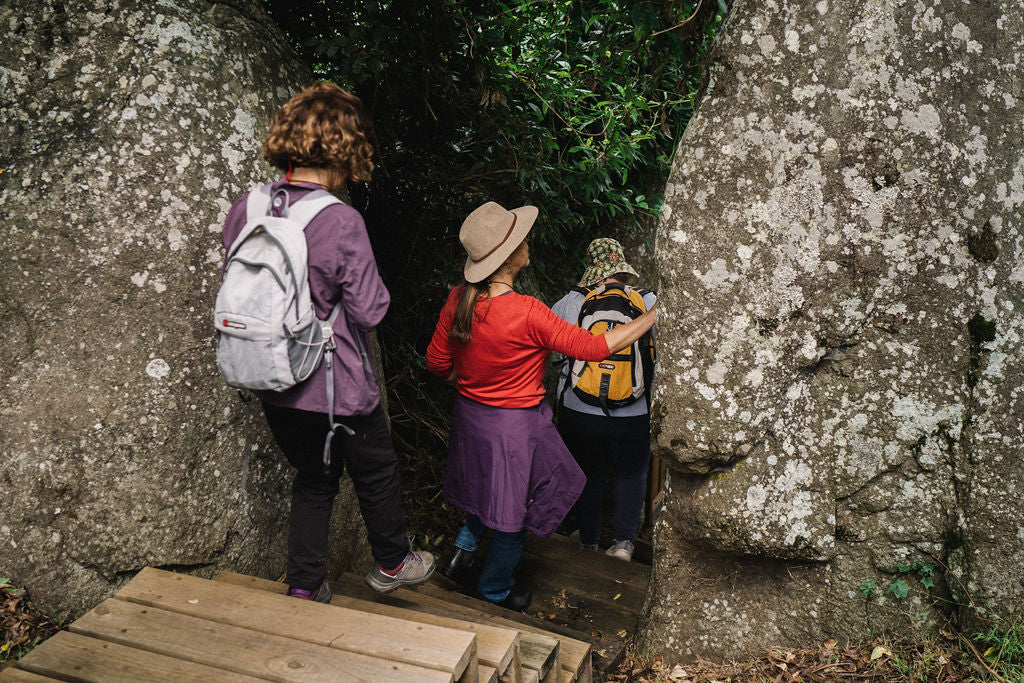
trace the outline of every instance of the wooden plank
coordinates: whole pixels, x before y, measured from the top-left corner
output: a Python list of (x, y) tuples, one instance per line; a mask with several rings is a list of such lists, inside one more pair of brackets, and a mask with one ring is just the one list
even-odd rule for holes
[(474, 614), (479, 618), (491, 623), (506, 625), (519, 629), (521, 633), (530, 632), (556, 638), (560, 643), (560, 655), (563, 668), (569, 669), (577, 680), (583, 676), (590, 677), (591, 657), (591, 647), (589, 642), (560, 632), (554, 628), (541, 628), (532, 617), (510, 612), (458, 593), (451, 592), (429, 582), (420, 585), (411, 591), (437, 604), (448, 606), (451, 611), (460, 610), (460, 615)]
[(399, 593), (382, 594), (368, 588), (362, 578), (346, 573), (337, 579), (333, 585), (335, 589), (335, 595), (344, 594), (355, 599), (396, 607), (409, 612), (418, 612), (453, 617), (464, 623), (469, 623), (475, 626), (497, 627), (515, 634), (515, 646), (511, 650), (512, 656), (503, 667), (498, 668), (500, 680), (504, 683), (522, 683), (522, 666), (520, 656), (520, 640), (522, 632), (516, 624), (498, 624), (492, 619), (472, 615), (467, 619), (463, 611), (451, 609), (446, 602), (427, 596), (422, 596), (414, 591), (403, 591)]
[(222, 571), (212, 578), (216, 582), (225, 583), (278, 594), (286, 595), (288, 590), (288, 585), (280, 581), (276, 581), (229, 571)]
[(38, 674), (19, 668), (15, 665), (0, 670), (0, 682), (5, 683), (51, 683), (59, 679), (50, 678), (50, 677)]
[(116, 598), (151, 606), (207, 620), (374, 656), (385, 659), (448, 672), (457, 680), (469, 666), (477, 667), (475, 637), (472, 633), (412, 622), (293, 598), (146, 567), (116, 594)]
[[(436, 609), (444, 610), (450, 614), (457, 614), (459, 618), (511, 627), (520, 631), (520, 654), (523, 667), (536, 670), (542, 678), (555, 674), (563, 667), (562, 656), (562, 638), (537, 627), (531, 628), (515, 621), (505, 620), (495, 616), (494, 612), (517, 614), (495, 606), (489, 606), (493, 612), (479, 610), (487, 604), (437, 587), (431, 587), (432, 594), (417, 590), (408, 591), (403, 598)], [(337, 581), (338, 590), (351, 591), (352, 595), (366, 596), (367, 589), (360, 578), (350, 574), (343, 574)], [(579, 641), (569, 644), (580, 654), (567, 664), (576, 677), (584, 658), (589, 666), (589, 657), (582, 654), (589, 653), (589, 644)], [(466, 605), (462, 600), (467, 600), (474, 605)]]
[(663, 499), (667, 472), (666, 464), (652, 451), (649, 469), (649, 473), (645, 498), (645, 516), (643, 524), (644, 529), (653, 527), (655, 521)]
[(64, 680), (91, 681), (106, 683), (135, 683), (142, 680), (160, 683), (180, 683), (187, 680), (232, 683), (253, 680), (252, 677), (144, 651), (62, 630), (42, 643), (20, 661), (19, 667), (31, 672)]
[[(524, 582), (532, 586), (543, 586), (549, 589), (549, 594), (556, 595), (563, 589), (569, 593), (583, 596), (591, 602), (598, 603), (625, 617), (625, 621), (633, 621), (637, 617), (646, 597), (646, 584), (641, 590), (636, 586), (591, 573), (589, 566), (581, 563), (567, 564), (556, 564), (552, 560), (535, 555), (523, 553), (518, 568), (519, 574)], [(632, 631), (632, 623), (626, 626)], [(617, 562), (623, 561), (607, 558)]]
[(560, 670), (561, 666), (559, 655), (560, 645), (559, 641), (552, 636), (524, 631), (520, 633), (520, 655), (523, 666), (527, 668), (538, 672), (539, 678), (546, 681), (551, 671), (556, 672)]
[(393, 679), (433, 681), (439, 683), (452, 680), (449, 673), (388, 660), (201, 619), (123, 600), (109, 599), (75, 621), (69, 627), (73, 632), (131, 647), (272, 681), (310, 681), (314, 680), (355, 681)]
[(478, 667), (478, 677), (479, 683), (498, 683), (498, 677), (497, 670), (481, 663)]
[(650, 567), (636, 562), (628, 562), (608, 556), (601, 552), (591, 551), (574, 544), (565, 537), (557, 535), (545, 539), (529, 534), (523, 555), (536, 563), (548, 568), (558, 575), (570, 575), (576, 577), (592, 579), (609, 579), (616, 582), (622, 594), (636, 594), (638, 604), (642, 603), (649, 583)]
[[(408, 609), (396, 604), (388, 604), (336, 594), (332, 597), (331, 604), (353, 609), (454, 629), (470, 631), (476, 634), (478, 662), (504, 672), (508, 667), (519, 646), (519, 636), (517, 630), (470, 622), (450, 617)], [(231, 572), (222, 572), (214, 577), (215, 581), (228, 583), (271, 592), (286, 593), (287, 587), (282, 583)], [(395, 596), (397, 604), (401, 602), (401, 594)]]
[[(515, 624), (500, 624), (488, 615), (477, 614), (470, 610), (464, 610), (457, 607), (453, 609), (447, 602), (419, 594), (414, 591), (404, 591), (402, 595), (376, 593), (368, 588), (358, 576), (346, 573), (338, 578), (335, 585), (339, 593), (346, 593), (364, 600), (396, 606), (406, 610), (431, 614), (439, 614), (480, 625), (494, 625), (514, 631), (517, 635), (517, 644), (512, 659), (505, 670), (499, 673), (500, 680), (504, 683), (523, 683), (523, 663), (521, 657), (523, 631)], [(528, 634), (527, 638), (533, 637)]]

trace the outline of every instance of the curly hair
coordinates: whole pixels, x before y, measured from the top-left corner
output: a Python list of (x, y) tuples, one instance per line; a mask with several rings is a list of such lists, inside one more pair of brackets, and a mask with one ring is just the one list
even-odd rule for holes
[(306, 88), (294, 96), (275, 113), (264, 141), (263, 156), (272, 165), (282, 170), (288, 170), (289, 166), (323, 168), (334, 172), (338, 187), (348, 181), (369, 181), (374, 165), (371, 159), (373, 148), (369, 142), (370, 126), (359, 98), (329, 81), (320, 81)]

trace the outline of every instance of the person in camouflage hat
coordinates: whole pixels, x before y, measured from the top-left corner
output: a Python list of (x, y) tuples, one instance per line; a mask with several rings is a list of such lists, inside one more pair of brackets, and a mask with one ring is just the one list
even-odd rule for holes
[[(600, 408), (583, 402), (572, 391), (565, 391), (572, 359), (566, 358), (560, 373), (556, 395), (559, 406), (559, 430), (565, 443), (587, 476), (587, 482), (576, 506), (577, 530), (570, 535), (574, 541), (590, 549), (598, 550), (605, 481), (610, 471), (615, 480), (614, 541), (605, 554), (624, 560), (631, 560), (643, 508), (650, 458), (650, 416), (648, 400), (638, 400), (628, 405), (610, 409), (607, 414)], [(614, 239), (605, 237), (593, 240), (587, 248), (586, 259), (588, 265), (576, 287), (554, 305), (551, 310), (564, 320), (577, 325), (586, 293), (596, 287), (609, 284), (636, 287), (640, 274), (626, 261), (621, 244)], [(648, 311), (655, 305), (656, 298), (653, 292), (640, 290)]]
[(599, 238), (592, 241), (588, 247), (586, 257), (589, 266), (585, 271), (578, 284), (581, 287), (590, 287), (609, 277), (619, 275), (617, 279), (624, 284), (635, 284), (639, 276), (636, 270), (626, 262), (621, 244), (616, 240), (609, 238)]

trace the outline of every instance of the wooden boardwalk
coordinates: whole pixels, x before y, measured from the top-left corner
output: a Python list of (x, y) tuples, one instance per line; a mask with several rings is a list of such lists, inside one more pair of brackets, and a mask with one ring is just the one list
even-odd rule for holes
[(461, 593), (441, 576), (422, 586), (382, 595), (370, 590), (359, 576), (345, 574), (331, 581), (335, 593), (330, 605), (288, 598), (282, 583), (226, 572), (211, 580), (149, 568), (143, 570), (123, 588), (27, 655), (17, 666), (0, 671), (0, 683), (49, 680), (86, 681), (412, 681), (475, 683), (589, 683), (596, 676), (601, 680), (622, 653), (625, 635), (633, 629), (646, 586), (646, 566), (607, 558), (571, 545), (566, 539), (531, 539), (521, 563), (520, 579), (534, 590), (534, 603), (527, 615), (505, 610)]

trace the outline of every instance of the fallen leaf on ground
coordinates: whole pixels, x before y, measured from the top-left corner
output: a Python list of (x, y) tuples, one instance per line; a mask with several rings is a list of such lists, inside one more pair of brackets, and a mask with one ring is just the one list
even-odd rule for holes
[(672, 670), (668, 676), (673, 680), (680, 680), (688, 677), (687, 673), (680, 665), (676, 665)]

